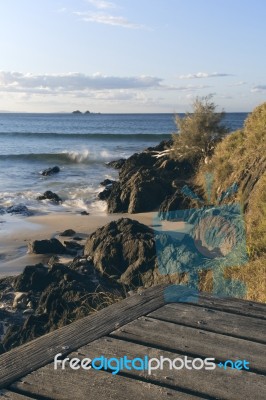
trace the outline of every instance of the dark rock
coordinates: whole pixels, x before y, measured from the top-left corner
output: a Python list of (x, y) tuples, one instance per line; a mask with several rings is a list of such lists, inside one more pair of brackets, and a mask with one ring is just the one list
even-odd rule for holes
[(68, 248), (77, 249), (79, 250), (83, 248), (83, 247), (85, 247), (80, 244), (74, 241), (64, 241), (65, 246)]
[(111, 185), (115, 182), (114, 180), (106, 179), (100, 183), (100, 185), (105, 186), (105, 187)]
[(164, 141), (154, 148), (150, 148), (141, 153), (134, 154), (123, 163), (119, 172), (119, 181), (114, 183), (110, 189), (110, 194), (103, 193), (103, 198), (107, 200), (108, 210), (109, 213), (125, 212), (134, 213), (152, 211), (157, 210), (166, 197), (174, 194), (177, 188), (173, 186), (173, 181), (179, 180), (180, 188), (186, 183), (187, 179), (191, 177), (194, 171), (194, 166), (187, 161), (180, 162), (170, 159), (168, 154), (156, 159), (155, 155), (160, 151), (168, 150), (171, 145), (172, 141)]
[(41, 175), (46, 176), (52, 175), (53, 174), (58, 173), (60, 172), (60, 168), (58, 166), (54, 166), (54, 167), (49, 168), (42, 171), (41, 174)]
[(164, 219), (168, 219), (167, 215), (168, 215), (169, 212), (179, 210), (187, 209), (191, 207), (192, 207), (192, 201), (188, 197), (184, 196), (180, 190), (176, 190), (174, 194), (167, 196), (161, 204), (158, 211), (159, 217), (163, 218)]
[(150, 269), (154, 269), (156, 254), (153, 230), (150, 228), (136, 221), (127, 218), (124, 218), (114, 221), (100, 228), (88, 237), (85, 245), (84, 252), (84, 256), (91, 256), (93, 264), (103, 275), (107, 276), (118, 275), (122, 283), (129, 285), (137, 285), (142, 284), (142, 274)]
[(28, 244), (28, 251), (29, 253), (42, 254), (64, 254), (66, 253), (66, 249), (59, 240), (58, 240), (54, 238), (53, 239), (47, 240), (37, 240), (33, 241)]
[(111, 193), (111, 188), (105, 188), (103, 191), (98, 194), (98, 198), (101, 200), (107, 200)]
[(82, 241), (83, 239), (83, 238), (78, 236), (74, 236), (73, 239), (74, 240), (78, 241)]
[[(109, 295), (110, 303), (115, 296), (122, 297), (122, 289), (119, 285), (101, 277), (99, 273), (95, 270), (92, 264), (85, 259), (76, 259), (71, 264), (71, 268), (61, 264), (55, 264), (49, 269), (45, 268), (42, 264), (26, 267), (22, 274), (16, 278), (16, 287), (30, 290), (37, 300), (36, 306), (34, 310), (34, 315), (29, 316), (22, 326), (14, 326), (10, 327), (3, 341), (3, 347), (5, 351), (10, 349), (67, 324), (85, 316), (94, 311), (105, 307)], [(32, 310), (26, 312), (32, 312)]]
[(14, 289), (17, 291), (23, 292), (27, 292), (31, 290), (36, 291), (38, 292), (43, 290), (46, 286), (48, 283), (48, 269), (42, 264), (36, 264), (38, 265), (30, 266), (26, 266), (22, 274), (15, 278), (14, 285)]
[(81, 114), (83, 113), (79, 110), (76, 110), (71, 113), (73, 114)]
[(116, 160), (108, 162), (109, 163), (106, 163), (107, 166), (115, 169), (121, 169), (121, 168), (124, 164), (126, 160), (127, 159), (122, 158), (117, 160)]
[(90, 215), (90, 213), (84, 210), (85, 211), (81, 211), (80, 214), (83, 215)]
[(50, 267), (52, 266), (59, 261), (59, 257), (55, 255), (51, 257), (48, 262), (48, 266)]
[(82, 250), (84, 246), (83, 246), (78, 243), (74, 241), (64, 241), (64, 243), (66, 247), (67, 252), (69, 252), (71, 254), (75, 254), (80, 250)]
[(19, 205), (14, 205), (7, 208), (6, 211), (7, 213), (12, 214), (20, 214), (25, 216), (29, 216), (33, 214), (26, 206), (22, 204), (17, 204)]
[[(89, 236), (85, 245), (84, 252), (85, 257), (90, 257), (95, 268), (103, 275), (114, 281), (119, 282), (131, 288), (135, 288), (141, 286), (145, 288), (162, 283), (182, 283), (184, 278), (177, 269), (170, 270), (162, 273), (162, 269), (158, 267), (158, 258), (155, 238), (159, 233), (148, 227), (138, 222), (127, 218), (116, 220), (100, 228)], [(179, 242), (173, 243), (173, 240), (162, 240), (163, 252), (168, 258), (172, 250), (176, 248), (176, 255), (180, 254), (182, 260), (189, 256), (191, 252), (185, 248), (187, 247)], [(183, 246), (179, 252), (178, 253), (179, 246)], [(169, 247), (164, 249), (164, 244)]]
[(46, 200), (46, 199), (50, 200), (55, 203), (61, 203), (62, 201), (62, 199), (55, 193), (51, 191), (47, 191), (42, 195), (37, 197), (37, 200)]
[(66, 236), (71, 237), (69, 236), (73, 236), (77, 233), (72, 229), (68, 229), (63, 232), (61, 233), (60, 234), (59, 236), (65, 237)]

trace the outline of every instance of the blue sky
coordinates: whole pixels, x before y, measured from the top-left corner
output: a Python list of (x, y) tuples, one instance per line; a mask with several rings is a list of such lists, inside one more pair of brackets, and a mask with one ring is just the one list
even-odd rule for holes
[(178, 112), (188, 111), (195, 96), (213, 95), (214, 102), (226, 111), (250, 111), (266, 99), (266, 1), (260, 0), (79, 0), (0, 0), (0, 110), (36, 112), (56, 112), (88, 109), (94, 112)]

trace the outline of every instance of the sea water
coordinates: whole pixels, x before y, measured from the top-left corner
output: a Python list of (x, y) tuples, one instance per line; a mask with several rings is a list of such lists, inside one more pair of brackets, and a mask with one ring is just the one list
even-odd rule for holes
[[(117, 179), (117, 171), (107, 167), (106, 163), (113, 160), (127, 157), (148, 147), (156, 145), (162, 140), (169, 139), (176, 128), (173, 114), (20, 114), (6, 113), (0, 115), (0, 210), (12, 205), (24, 204), (34, 213), (44, 212), (49, 213), (64, 211), (79, 212), (83, 210), (90, 212), (104, 212), (106, 205), (97, 198), (98, 194), (103, 188), (99, 183), (106, 178)], [(247, 115), (246, 113), (227, 113), (223, 123), (232, 131), (241, 128)], [(56, 193), (63, 199), (62, 205), (56, 205), (48, 201), (37, 201), (37, 197), (48, 189)], [(45, 177), (40, 174), (41, 170), (58, 165), (61, 171), (57, 174)], [(1, 220), (5, 218), (3, 213)]]

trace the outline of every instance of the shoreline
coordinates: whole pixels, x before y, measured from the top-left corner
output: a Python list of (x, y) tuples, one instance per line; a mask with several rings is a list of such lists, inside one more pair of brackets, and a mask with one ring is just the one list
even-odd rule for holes
[(76, 231), (77, 235), (81, 235), (85, 238), (90, 234), (111, 221), (115, 221), (121, 218), (129, 218), (150, 226), (157, 212), (150, 212), (134, 214), (122, 213), (112, 214), (102, 213), (86, 215), (85, 216), (75, 213), (62, 212), (43, 215), (36, 215), (28, 217), (15, 217), (11, 216), (10, 219), (15, 218), (13, 224), (17, 224), (17, 229), (7, 229), (3, 234), (0, 245), (0, 278), (21, 274), (20, 273), (24, 270), (25, 266), (48, 261), (50, 257), (46, 255), (30, 254), (27, 253), (27, 246), (30, 241), (48, 239), (55, 237), (59, 239), (58, 235), (65, 230), (70, 228)]

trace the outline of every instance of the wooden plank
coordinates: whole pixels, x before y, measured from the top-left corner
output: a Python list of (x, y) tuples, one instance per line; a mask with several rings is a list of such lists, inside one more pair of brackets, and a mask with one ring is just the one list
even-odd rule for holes
[[(162, 386), (171, 385), (172, 389), (190, 391), (197, 395), (207, 395), (216, 398), (240, 400), (245, 399), (265, 399), (266, 387), (266, 379), (264, 376), (237, 370), (228, 369), (224, 370), (217, 366), (215, 370), (190, 370), (186, 369), (176, 370), (174, 369), (170, 370), (166, 361), (166, 366), (164, 370), (159, 369), (152, 371), (151, 376), (145, 371), (139, 371), (133, 370), (127, 371), (127, 375), (131, 375), (136, 378), (140, 377)], [(146, 354), (149, 358), (156, 358), (160, 359), (161, 356), (173, 360), (180, 357), (184, 359), (182, 355), (177, 353), (164, 351), (146, 346), (107, 337), (104, 337), (89, 344), (83, 347), (76, 352), (71, 354), (71, 357), (81, 359), (85, 357), (94, 358), (102, 355), (107, 358), (115, 357), (119, 359), (126, 355), (131, 360), (137, 357), (143, 358)], [(188, 360), (193, 360), (189, 356)]]
[(185, 303), (175, 303), (170, 305), (166, 305), (149, 314), (151, 317), (171, 322), (204, 330), (223, 334), (254, 341), (266, 344), (266, 320), (258, 319), (253, 318), (210, 309), (206, 307), (198, 307), (194, 305)]
[(170, 398), (172, 399), (193, 400), (200, 398), (189, 394), (177, 392), (171, 389), (161, 387), (151, 383), (127, 378), (123, 376), (113, 375), (107, 372), (91, 370), (90, 371), (80, 370), (75, 371), (67, 367), (64, 371), (60, 370), (54, 370), (53, 365), (50, 364), (24, 377), (22, 382), (15, 382), (12, 387), (37, 396), (40, 395), (56, 400), (83, 400), (88, 398), (92, 399), (117, 400), (137, 400), (154, 400)]
[(200, 293), (199, 296), (195, 297), (192, 304), (218, 310), (236, 314), (257, 318), (266, 319), (266, 304), (244, 300), (232, 298), (217, 298), (212, 295), (208, 293)]
[(35, 397), (30, 397), (23, 395), (7, 390), (3, 390), (1, 391), (0, 392), (0, 398), (2, 398), (4, 400), (34, 400), (37, 398)]
[(130, 323), (112, 333), (112, 337), (118, 338), (145, 345), (196, 357), (213, 357), (218, 361), (225, 361), (229, 359), (235, 360), (240, 359), (245, 359), (250, 362), (250, 370), (266, 373), (265, 356), (266, 358), (266, 346), (262, 344), (214, 333), (155, 319), (147, 317), (142, 317), (137, 320)]
[(64, 354), (68, 354), (72, 351), (94, 340), (111, 332), (115, 329), (131, 321), (160, 307), (164, 304), (164, 290), (167, 285), (159, 285), (146, 290), (140, 293), (112, 305), (100, 311), (41, 337), (14, 349), (0, 356), (0, 388), (5, 388), (11, 383), (30, 372), (52, 361), (55, 355), (60, 352)]

